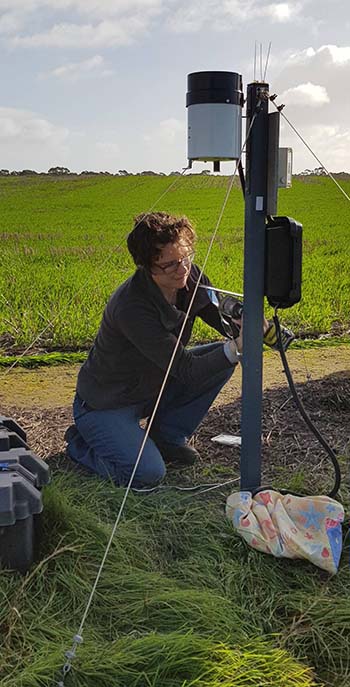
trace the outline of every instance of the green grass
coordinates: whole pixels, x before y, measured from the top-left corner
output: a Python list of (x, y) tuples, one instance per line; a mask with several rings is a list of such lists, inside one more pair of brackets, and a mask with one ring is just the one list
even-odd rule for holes
[(87, 352), (53, 352), (51, 353), (28, 355), (23, 355), (20, 357), (17, 355), (0, 356), (0, 368), (7, 368), (16, 363), (16, 367), (35, 368), (46, 366), (54, 366), (64, 364), (77, 364), (85, 361), (87, 356)]
[[(64, 364), (75, 364), (85, 362), (87, 355), (87, 351), (79, 351), (75, 352), (55, 352), (29, 355), (10, 355), (0, 356), (0, 368), (8, 368), (13, 365), (30, 369), (48, 366), (54, 366)], [(321, 348), (350, 344), (350, 335), (343, 335), (345, 336), (320, 339), (300, 339), (296, 340), (290, 345), (290, 349), (298, 349)]]
[[(134, 269), (125, 247), (125, 237), (132, 227), (133, 217), (140, 212), (154, 208), (189, 216), (196, 226), (198, 235), (197, 262), (202, 263), (226, 193), (228, 177), (181, 177), (167, 194), (158, 202), (175, 178), (159, 177), (65, 177), (34, 176), (26, 177), (0, 178), (2, 262), (0, 276), (0, 345), (4, 354), (14, 347), (23, 348), (43, 332), (35, 346), (49, 351), (86, 349), (92, 342), (99, 324), (102, 310), (110, 294)], [(341, 335), (350, 329), (350, 243), (348, 239), (349, 205), (329, 178), (316, 178), (312, 184), (295, 178), (292, 189), (280, 191), (279, 214), (291, 216), (302, 222), (304, 227), (303, 293), (302, 303), (283, 313), (283, 321), (303, 337), (329, 333)], [(215, 285), (241, 292), (243, 280), (243, 235), (244, 209), (241, 190), (234, 186), (206, 270)], [(195, 331), (194, 339), (208, 339), (214, 335), (206, 326), (199, 324)], [(343, 187), (350, 194), (350, 181), (343, 180)]]
[[(275, 559), (250, 549), (235, 534), (223, 511), (224, 497), (183, 496), (173, 492), (163, 492), (157, 495), (130, 495), (124, 515), (116, 534), (83, 631), (84, 643), (77, 650), (72, 669), (65, 682), (68, 687), (309, 687), (316, 685), (346, 686), (350, 679), (350, 583), (346, 550), (338, 575), (332, 578), (306, 563)], [(2, 687), (39, 687), (54, 684), (65, 661), (64, 652), (72, 646), (73, 635), (77, 632), (123, 493), (107, 482), (57, 470), (54, 481), (44, 492), (45, 501), (42, 543), (38, 563), (25, 578), (8, 571), (0, 572), (0, 678)]]
[[(200, 497), (167, 492), (151, 496), (130, 495), (84, 628), (84, 639), (65, 683), (67, 687), (318, 687), (347, 687), (350, 683), (350, 605), (349, 548), (346, 544), (339, 572), (333, 579), (305, 562), (274, 559), (249, 549), (224, 518), (223, 496)], [(13, 346), (24, 347), (46, 327), (38, 345), (50, 351), (59, 348), (68, 352), (24, 357), (27, 366), (81, 360), (97, 329), (104, 303), (115, 286), (133, 271), (123, 245), (135, 214), (152, 206), (173, 180), (162, 178), (66, 178), (0, 178), (2, 263), (0, 274), (0, 335), (4, 354)], [(37, 563), (25, 578), (7, 570), (0, 572), (0, 687), (44, 687), (55, 683), (78, 628), (124, 492), (103, 481), (57, 470), (52, 484), (46, 488), (42, 543)], [(294, 217), (304, 223), (304, 278), (302, 303), (283, 314), (283, 320), (303, 336), (330, 332), (345, 333), (349, 328), (350, 298), (348, 204), (327, 178), (310, 183), (295, 180), (292, 190), (280, 192), (279, 212)], [(156, 209), (188, 214), (198, 227), (198, 264), (203, 258), (226, 191), (227, 179), (192, 177), (180, 180)], [(216, 285), (240, 291), (242, 284), (243, 203), (239, 189), (235, 187), (206, 271)], [(195, 337), (207, 340), (209, 329), (198, 326)], [(330, 345), (327, 340), (294, 345)], [(342, 182), (349, 194), (349, 182)]]

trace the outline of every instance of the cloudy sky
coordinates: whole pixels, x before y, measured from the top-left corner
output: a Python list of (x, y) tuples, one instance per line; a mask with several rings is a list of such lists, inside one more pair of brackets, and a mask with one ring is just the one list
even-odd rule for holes
[[(271, 90), (279, 95), (277, 103), (285, 103), (285, 113), (330, 171), (350, 170), (350, 0), (294, 0), (288, 3), (263, 0), (0, 0), (1, 91), (0, 118), (1, 167), (9, 170), (28, 168), (45, 171), (51, 166), (61, 165), (78, 172), (86, 169), (116, 171), (123, 168), (133, 172), (149, 169), (167, 172), (186, 166), (186, 79), (188, 72), (204, 70), (225, 70), (241, 72), (245, 86), (254, 79), (254, 54), (256, 41), (263, 45), (263, 70), (270, 40), (272, 45), (267, 75)], [(293, 147), (295, 171), (316, 167), (317, 163), (287, 126), (282, 128), (281, 145)], [(260, 78), (260, 55), (259, 50), (255, 77)]]

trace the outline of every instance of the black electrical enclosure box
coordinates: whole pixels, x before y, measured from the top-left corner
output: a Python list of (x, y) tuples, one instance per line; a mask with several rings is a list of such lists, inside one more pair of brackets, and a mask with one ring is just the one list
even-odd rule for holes
[(302, 225), (294, 219), (287, 217), (275, 217), (269, 219), (266, 229), (265, 260), (265, 294), (270, 305), (274, 307), (287, 308), (300, 301), (301, 297), (302, 253)]

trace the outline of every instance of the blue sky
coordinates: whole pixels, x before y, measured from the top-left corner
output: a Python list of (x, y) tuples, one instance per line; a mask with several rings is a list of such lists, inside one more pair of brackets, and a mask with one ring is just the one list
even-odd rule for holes
[[(267, 76), (271, 89), (279, 95), (277, 102), (286, 104), (284, 111), (330, 171), (350, 170), (350, 3), (346, 0), (296, 0), (292, 2), (272, 2), (258, 0), (0, 0), (1, 99), (0, 116), (1, 167), (9, 170), (28, 168), (45, 171), (51, 166), (62, 165), (78, 172), (87, 169), (115, 172), (121, 168), (133, 172), (151, 169), (167, 173), (186, 166), (186, 77), (189, 72), (204, 70), (227, 70), (242, 73), (245, 87), (254, 77), (253, 71), (255, 42), (262, 43), (264, 62), (270, 40), (272, 44)], [(289, 129), (282, 127), (281, 144), (294, 148), (294, 171), (319, 166)], [(227, 163), (222, 168), (229, 173), (234, 166)], [(261, 74), (258, 59), (257, 78)]]

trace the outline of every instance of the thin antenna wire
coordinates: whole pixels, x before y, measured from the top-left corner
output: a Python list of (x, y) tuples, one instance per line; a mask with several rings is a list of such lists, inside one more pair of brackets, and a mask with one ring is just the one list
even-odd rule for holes
[(261, 42), (260, 44), (260, 80), (262, 81), (263, 74), (262, 69), (262, 57), (263, 47)]
[(256, 81), (256, 70), (257, 52), (257, 41), (255, 40), (254, 58), (254, 76), (253, 80)]
[(269, 45), (266, 60), (264, 72), (263, 79), (264, 83), (265, 82), (268, 65), (270, 55), (271, 47), (272, 44), (270, 40)]

